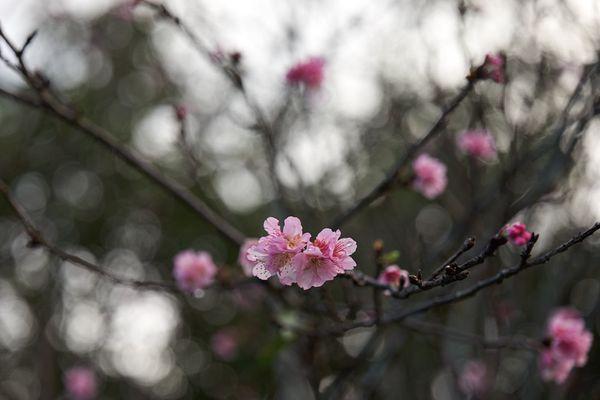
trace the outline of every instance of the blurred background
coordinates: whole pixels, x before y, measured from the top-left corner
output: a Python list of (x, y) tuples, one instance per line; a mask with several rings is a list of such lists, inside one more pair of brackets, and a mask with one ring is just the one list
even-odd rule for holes
[[(448, 165), (448, 191), (433, 201), (399, 186), (341, 228), (359, 243), (355, 258), (361, 271), (374, 274), (373, 241), (383, 239), (386, 251), (398, 250), (398, 264), (412, 273), (433, 268), (455, 251), (469, 234), (482, 243), (507, 222), (520, 219), (541, 236), (535, 253), (551, 247), (600, 219), (600, 123), (594, 116), (600, 80), (595, 75), (584, 85), (560, 132), (562, 113), (586, 66), (598, 61), (600, 46), (600, 2), (593, 0), (372, 1), (363, 0), (245, 1), (163, 0), (168, 9), (181, 18), (213, 55), (239, 53), (246, 96), (173, 24), (147, 5), (108, 0), (0, 0), (0, 27), (18, 44), (37, 28), (38, 34), (25, 55), (30, 67), (43, 72), (66, 101), (200, 197), (249, 237), (262, 236), (262, 221), (269, 216), (297, 215), (313, 235), (373, 188), (413, 142), (425, 134), (451, 96), (465, 86), (470, 68), (481, 65), (486, 53), (505, 53), (507, 83), (479, 82), (426, 150)], [(203, 399), (314, 399), (310, 379), (323, 391), (357, 356), (373, 329), (357, 329), (319, 343), (310, 362), (303, 357), (308, 340), (287, 327), (299, 320), (299, 310), (289, 307), (269, 307), (261, 285), (247, 285), (232, 291), (207, 290), (192, 297), (123, 287), (53, 257), (45, 249), (29, 247), (27, 234), (4, 202), (0, 203), (0, 399), (65, 399), (62, 375), (70, 366), (84, 365), (97, 371), (101, 399)], [(210, 252), (220, 267), (239, 276), (238, 248), (220, 237), (213, 228), (87, 136), (44, 113), (0, 97), (0, 176), (10, 184), (14, 196), (52, 242), (121, 276), (134, 279), (171, 281), (172, 256), (186, 247)], [(561, 387), (540, 381), (535, 353), (518, 349), (484, 350), (475, 344), (414, 332), (391, 326), (371, 361), (344, 390), (343, 398), (466, 399), (456, 385), (456, 374), (469, 359), (483, 359), (494, 376), (485, 398), (600, 399), (600, 350), (593, 346), (589, 363)], [(428, 313), (429, 320), (488, 337), (517, 334), (543, 338), (545, 320), (554, 307), (570, 305), (579, 309), (596, 338), (600, 331), (598, 238), (592, 239), (541, 268), (521, 274), (466, 301)], [(499, 159), (481, 164), (470, 162), (455, 149), (456, 135), (468, 128), (488, 128), (496, 139)], [(288, 68), (314, 55), (325, 58), (324, 83), (318, 90), (297, 90), (285, 84)], [(271, 121), (276, 121), (275, 154), (270, 156), (247, 98)], [(518, 261), (518, 250), (508, 247), (471, 275), (470, 281)], [(26, 84), (3, 64), (0, 68), (0, 87), (13, 92), (27, 92)], [(320, 302), (320, 291), (294, 289), (286, 295), (293, 301)], [(173, 108), (178, 104), (187, 108), (185, 144)], [(371, 292), (366, 289), (353, 289), (365, 308), (370, 308)], [(345, 282), (328, 283), (340, 304)], [(386, 300), (386, 308), (396, 308), (398, 300)]]

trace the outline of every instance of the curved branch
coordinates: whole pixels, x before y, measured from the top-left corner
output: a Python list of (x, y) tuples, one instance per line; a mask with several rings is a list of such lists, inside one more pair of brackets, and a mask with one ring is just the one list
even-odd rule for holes
[(30, 246), (41, 246), (45, 248), (52, 254), (63, 260), (71, 263), (105, 278), (112, 283), (131, 287), (136, 289), (159, 290), (165, 290), (173, 292), (177, 292), (176, 287), (172, 284), (160, 282), (125, 279), (119, 277), (103, 269), (99, 266), (76, 255), (67, 252), (50, 243), (35, 226), (25, 211), (14, 199), (10, 193), (8, 185), (0, 178), (0, 192), (6, 200), (16, 216), (20, 221), (30, 239)]
[(470, 79), (466, 86), (451, 100), (449, 104), (443, 107), (441, 115), (427, 133), (419, 140), (410, 146), (406, 152), (397, 162), (391, 170), (387, 174), (383, 181), (381, 182), (366, 195), (347, 210), (336, 217), (330, 225), (334, 229), (339, 227), (351, 219), (361, 211), (388, 192), (392, 187), (398, 176), (401, 171), (428, 142), (440, 132), (444, 126), (449, 115), (456, 109), (472, 90), (476, 83)]
[(4, 33), (0, 29), (0, 35), (13, 51), (19, 62), (19, 69), (22, 76), (28, 84), (37, 94), (38, 98), (33, 100), (28, 97), (10, 93), (4, 90), (0, 90), (0, 95), (13, 99), (17, 99), (22, 103), (44, 110), (94, 139), (100, 143), (128, 164), (139, 171), (158, 185), (217, 229), (223, 237), (238, 245), (244, 244), (245, 236), (240, 231), (213, 210), (204, 202), (178, 182), (166, 176), (155, 166), (115, 139), (109, 131), (97, 125), (90, 120), (80, 115), (78, 111), (60, 101), (49, 89), (49, 83), (38, 73), (33, 74), (27, 68), (23, 59), (23, 52), (25, 48), (19, 50), (9, 41)]

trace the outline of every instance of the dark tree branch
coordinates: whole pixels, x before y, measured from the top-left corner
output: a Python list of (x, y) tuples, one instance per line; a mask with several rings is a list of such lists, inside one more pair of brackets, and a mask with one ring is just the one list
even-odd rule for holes
[(163, 174), (159, 169), (126, 146), (118, 142), (110, 132), (82, 116), (78, 111), (60, 101), (48, 88), (48, 82), (28, 70), (23, 58), (23, 51), (16, 48), (7, 38), (1, 30), (0, 35), (13, 51), (18, 60), (22, 76), (39, 97), (35, 100), (15, 94), (11, 94), (1, 89), (0, 94), (12, 99), (18, 99), (21, 103), (44, 110), (89, 136), (104, 146), (128, 164), (139, 171), (197, 214), (214, 227), (225, 238), (238, 245), (243, 244), (245, 237), (240, 231), (219, 215), (200, 199), (179, 183)]
[(431, 309), (461, 301), (474, 295), (481, 290), (493, 285), (501, 283), (505, 279), (512, 277), (529, 268), (547, 263), (555, 256), (566, 251), (575, 245), (583, 241), (600, 229), (600, 223), (596, 223), (585, 231), (574, 236), (566, 242), (562, 244), (554, 249), (534, 258), (528, 258), (534, 243), (537, 239), (537, 235), (534, 236), (525, 251), (526, 256), (524, 261), (522, 256), (519, 263), (511, 267), (505, 268), (490, 277), (484, 279), (469, 287), (425, 301), (421, 304), (406, 310), (402, 310), (397, 313), (383, 317), (379, 324), (377, 322), (375, 318), (369, 318), (364, 320), (338, 326), (327, 332), (330, 334), (339, 334), (356, 327), (367, 327), (378, 325), (385, 325), (401, 321), (411, 316), (423, 313)]
[[(246, 104), (254, 115), (255, 121), (254, 130), (262, 134), (265, 154), (267, 159), (270, 179), (274, 190), (279, 200), (281, 200), (282, 212), (289, 215), (289, 208), (285, 203), (283, 196), (283, 190), (276, 172), (277, 150), (277, 136), (273, 126), (261, 108), (249, 95), (245, 85), (243, 75), (240, 69), (239, 56), (238, 52), (238, 59), (234, 61), (231, 60), (231, 55), (223, 55), (223, 57), (215, 57), (198, 36), (194, 34), (192, 29), (184, 23), (180, 17), (176, 15), (163, 4), (153, 2), (149, 0), (144, 0), (140, 3), (146, 5), (156, 12), (158, 16), (170, 22), (180, 30), (189, 40), (198, 52), (202, 56), (216, 67), (231, 83), (239, 92), (242, 96)], [(285, 105), (281, 112), (285, 112)]]
[(13, 211), (23, 226), (30, 239), (30, 247), (42, 246), (52, 254), (63, 260), (71, 263), (84, 269), (99, 275), (106, 279), (112, 283), (131, 287), (136, 289), (159, 290), (164, 290), (172, 292), (178, 291), (173, 284), (158, 282), (123, 279), (103, 269), (99, 266), (76, 255), (67, 252), (50, 243), (36, 227), (25, 211), (14, 199), (11, 194), (8, 185), (0, 178), (0, 192), (6, 200)]
[(449, 258), (437, 268), (436, 268), (428, 279), (431, 280), (437, 276), (442, 272), (443, 272), (446, 267), (453, 263), (463, 254), (473, 248), (475, 244), (475, 238), (469, 237), (463, 243), (460, 249), (459, 249)]
[(406, 152), (397, 162), (391, 170), (387, 174), (383, 181), (381, 182), (366, 195), (345, 211), (333, 219), (331, 225), (334, 229), (341, 226), (365, 208), (384, 195), (392, 188), (397, 179), (399, 174), (428, 142), (434, 137), (441, 132), (449, 115), (456, 109), (472, 90), (475, 83), (470, 80), (465, 87), (451, 100), (449, 104), (443, 107), (441, 115), (427, 133), (419, 140), (410, 146)]
[(402, 326), (406, 328), (417, 332), (439, 336), (450, 339), (468, 343), (488, 349), (498, 349), (505, 348), (524, 349), (532, 351), (538, 351), (542, 346), (542, 342), (525, 337), (519, 336), (508, 336), (491, 339), (486, 338), (480, 335), (469, 333), (454, 329), (445, 327), (446, 326), (412, 318), (402, 322)]

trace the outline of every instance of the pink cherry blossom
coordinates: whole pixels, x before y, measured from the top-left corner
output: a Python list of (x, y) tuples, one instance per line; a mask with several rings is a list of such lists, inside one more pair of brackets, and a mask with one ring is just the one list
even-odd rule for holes
[(256, 245), (250, 247), (248, 251), (248, 260), (255, 263), (253, 270), (253, 275), (261, 279), (265, 280), (274, 275), (278, 276), (282, 284), (286, 285), (290, 285), (295, 282), (295, 268), (292, 262), (293, 258), (305, 248), (311, 236), (308, 232), (303, 234), (300, 220), (296, 217), (289, 217), (285, 219), (283, 230), (280, 227), (279, 222), (276, 218), (270, 217), (264, 221), (264, 228), (268, 235), (261, 237)]
[(64, 377), (64, 384), (69, 398), (76, 400), (90, 400), (96, 397), (97, 393), (97, 380), (94, 371), (85, 367), (73, 367), (65, 372)]
[(485, 394), (490, 384), (486, 365), (482, 361), (476, 360), (471, 360), (466, 363), (461, 372), (458, 378), (458, 385), (460, 390), (466, 395), (480, 397)]
[(248, 258), (249, 256), (248, 252), (250, 248), (258, 244), (258, 239), (247, 239), (241, 247), (238, 258), (238, 263), (242, 268), (246, 276), (252, 276), (252, 271), (256, 263)]
[(447, 185), (446, 166), (439, 160), (426, 154), (422, 154), (413, 161), (412, 165), (415, 176), (412, 184), (413, 188), (427, 198), (432, 199), (443, 193)]
[(207, 252), (203, 251), (195, 252), (191, 250), (179, 252), (174, 259), (174, 267), (173, 274), (178, 285), (181, 290), (192, 293), (198, 289), (202, 289), (212, 284), (215, 276), (217, 272), (217, 268), (212, 259), (211, 255)]
[(222, 329), (224, 330), (220, 330), (213, 335), (211, 339), (211, 349), (217, 356), (226, 361), (230, 361), (234, 359), (237, 355), (238, 345), (238, 339), (236, 334), (230, 330)]
[(505, 81), (504, 66), (504, 58), (500, 55), (487, 54), (483, 65), (481, 71), (481, 77), (484, 79), (490, 79), (497, 83), (502, 83)]
[(286, 75), (287, 84), (296, 85), (302, 84), (311, 89), (318, 89), (321, 85), (324, 78), (324, 72), (325, 60), (320, 57), (312, 57), (305, 61), (298, 63), (289, 69)]
[(532, 233), (526, 230), (526, 225), (520, 222), (515, 222), (504, 227), (503, 232), (504, 236), (513, 244), (519, 246), (523, 246), (527, 244), (531, 239)]
[(378, 277), (378, 282), (389, 285), (396, 289), (408, 287), (410, 284), (408, 271), (405, 270), (396, 265), (390, 265), (385, 268)]
[(591, 332), (586, 329), (584, 321), (578, 312), (571, 308), (560, 308), (553, 313), (548, 322), (547, 334), (551, 344), (540, 352), (539, 364), (541, 373), (543, 380), (552, 380), (559, 384), (564, 383), (574, 367), (580, 367), (586, 364), (587, 360), (587, 356), (592, 344), (593, 338)]
[(464, 131), (458, 138), (457, 141), (458, 146), (462, 152), (470, 156), (484, 160), (493, 160), (496, 156), (496, 151), (495, 140), (488, 130), (482, 129), (476, 130)]
[(340, 239), (341, 234), (340, 230), (334, 231), (326, 227), (319, 233), (313, 243), (309, 243), (305, 251), (296, 255), (293, 260), (295, 271), (295, 280), (300, 287), (306, 290), (312, 287), (320, 287), (326, 282), (332, 280), (335, 276), (348, 270), (352, 270), (356, 266), (356, 262), (350, 257), (356, 250), (356, 243), (353, 239), (347, 238)]

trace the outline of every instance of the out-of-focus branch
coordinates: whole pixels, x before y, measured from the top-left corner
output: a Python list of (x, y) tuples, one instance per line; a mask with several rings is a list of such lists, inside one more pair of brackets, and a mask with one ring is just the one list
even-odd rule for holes
[(17, 49), (0, 29), (0, 37), (8, 44), (17, 58), (21, 75), (37, 95), (36, 100), (0, 89), (0, 94), (14, 100), (18, 98), (20, 102), (46, 111), (89, 136), (104, 146), (128, 164), (138, 170), (213, 226), (227, 239), (238, 245), (244, 243), (245, 237), (240, 231), (219, 215), (200, 199), (176, 181), (166, 176), (152, 164), (124, 145), (118, 142), (110, 132), (82, 116), (77, 110), (59, 100), (49, 89), (49, 82), (38, 73), (32, 73), (27, 67), (23, 59), (24, 49)]
[(169, 283), (123, 279), (103, 269), (99, 266), (76, 255), (67, 252), (50, 243), (36, 227), (25, 211), (15, 200), (10, 193), (10, 187), (0, 178), (0, 192), (6, 200), (16, 216), (20, 221), (30, 239), (30, 243), (31, 247), (42, 246), (52, 254), (63, 260), (99, 275), (106, 279), (110, 282), (115, 284), (127, 286), (137, 289), (176, 291), (175, 286)]
[(521, 336), (510, 336), (498, 337), (494, 339), (489, 339), (483, 336), (462, 331), (446, 327), (446, 326), (416, 319), (408, 319), (402, 322), (402, 327), (421, 333), (429, 334), (439, 336), (450, 339), (468, 343), (488, 349), (498, 349), (505, 348), (524, 349), (534, 351), (538, 351), (542, 346), (542, 342)]
[(262, 134), (264, 147), (269, 169), (270, 180), (274, 190), (278, 198), (281, 202), (280, 206), (284, 208), (283, 212), (287, 214), (289, 209), (283, 197), (283, 191), (276, 172), (277, 151), (276, 134), (274, 127), (260, 107), (249, 95), (246, 89), (241, 71), (239, 67), (239, 53), (235, 54), (235, 59), (232, 63), (231, 57), (217, 56), (211, 52), (199, 37), (192, 32), (194, 31), (184, 23), (180, 17), (175, 14), (163, 4), (147, 0), (142, 0), (140, 4), (144, 4), (156, 12), (158, 16), (170, 22), (178, 28), (189, 40), (199, 53), (215, 66), (229, 80), (242, 96), (246, 104), (254, 115), (255, 121), (254, 129)]
[(427, 133), (419, 140), (410, 146), (406, 152), (396, 163), (381, 182), (366, 195), (359, 200), (347, 210), (335, 217), (330, 225), (334, 228), (339, 227), (352, 218), (362, 210), (387, 193), (393, 186), (397, 179), (399, 174), (425, 145), (442, 130), (449, 115), (456, 109), (472, 90), (475, 84), (471, 79), (464, 88), (443, 108), (440, 116)]

